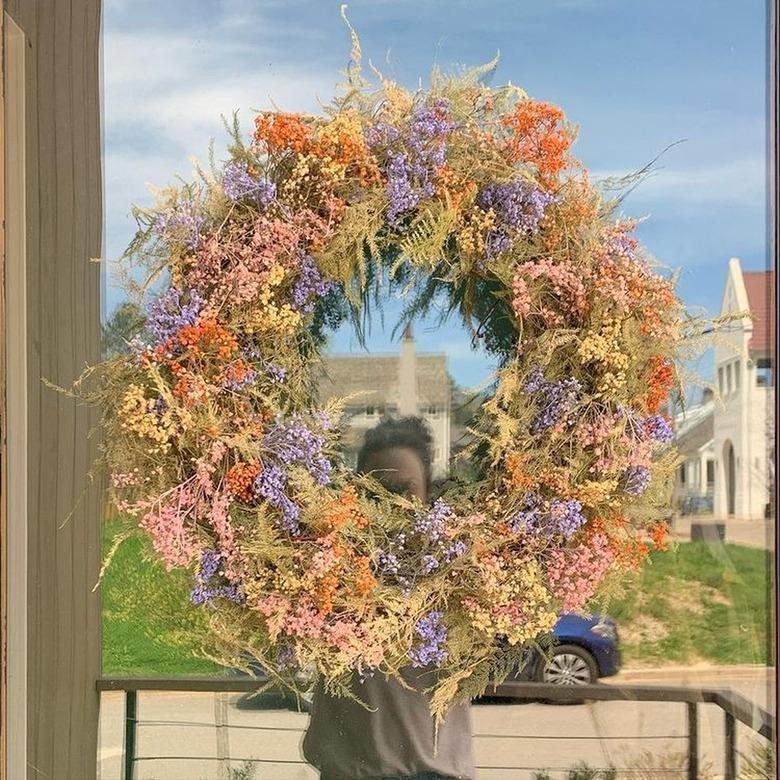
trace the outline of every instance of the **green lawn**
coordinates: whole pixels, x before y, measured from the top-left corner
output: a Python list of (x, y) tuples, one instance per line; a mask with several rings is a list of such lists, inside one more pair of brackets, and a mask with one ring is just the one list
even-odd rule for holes
[[(109, 675), (167, 675), (223, 674), (223, 668), (199, 656), (199, 645), (196, 636), (204, 629), (202, 612), (190, 604), (191, 575), (179, 570), (168, 572), (154, 557), (151, 545), (145, 538), (133, 536), (122, 543), (106, 572), (101, 586), (103, 611), (103, 673)], [(108, 552), (115, 537), (128, 527), (126, 522), (115, 521), (104, 524), (104, 550)]]
[[(609, 611), (618, 621), (625, 664), (632, 666), (710, 662), (720, 664), (750, 663), (769, 664), (767, 580), (771, 558), (766, 551), (728, 544), (713, 551), (705, 543), (685, 543), (673, 551), (655, 553), (635, 581), (628, 583), (624, 595), (609, 606)], [(199, 656), (199, 644), (196, 638), (204, 629), (203, 608), (194, 608), (189, 601), (191, 579), (184, 571), (165, 572), (164, 567), (153, 559), (148, 541), (133, 537), (121, 545), (103, 580), (103, 666), (105, 674), (131, 675), (224, 674), (223, 668)], [(127, 525), (117, 521), (105, 525), (104, 550)]]
[(674, 550), (654, 554), (634, 582), (628, 583), (624, 596), (610, 605), (609, 612), (618, 621), (624, 660), (628, 666), (706, 662), (720, 664), (771, 664), (769, 636), (771, 554), (767, 551), (733, 544), (715, 547), (702, 543), (682, 543)]

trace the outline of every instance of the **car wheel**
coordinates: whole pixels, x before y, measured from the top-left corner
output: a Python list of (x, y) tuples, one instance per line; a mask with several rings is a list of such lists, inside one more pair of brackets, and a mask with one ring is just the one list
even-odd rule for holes
[[(538, 677), (539, 681), (549, 684), (574, 686), (594, 684), (598, 681), (598, 668), (592, 655), (586, 650), (576, 645), (558, 645), (552, 649), (550, 658), (540, 664)], [(556, 701), (560, 704), (575, 704), (582, 703), (582, 700)]]

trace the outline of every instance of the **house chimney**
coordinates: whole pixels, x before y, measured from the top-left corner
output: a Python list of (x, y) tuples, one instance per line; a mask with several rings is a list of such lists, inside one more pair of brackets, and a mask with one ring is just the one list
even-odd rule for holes
[(401, 346), (399, 364), (398, 386), (399, 390), (398, 408), (400, 416), (414, 416), (418, 415), (416, 368), (416, 349), (411, 324), (407, 324), (403, 336)]

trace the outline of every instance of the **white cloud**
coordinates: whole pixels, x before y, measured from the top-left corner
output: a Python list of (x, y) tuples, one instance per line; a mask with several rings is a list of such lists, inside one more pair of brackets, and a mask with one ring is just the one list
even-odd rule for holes
[[(749, 157), (725, 163), (682, 168), (670, 167), (659, 168), (644, 179), (629, 197), (634, 204), (664, 203), (665, 211), (673, 203), (689, 206), (730, 205), (754, 205), (763, 203), (766, 191), (766, 163), (763, 157)], [(626, 172), (606, 171), (592, 171), (593, 180), (623, 177)]]
[(318, 96), (327, 101), (333, 93), (338, 76), (323, 69), (306, 71), (292, 67), (267, 67), (268, 54), (261, 45), (237, 41), (221, 33), (206, 43), (184, 33), (135, 32), (106, 33), (104, 103), (107, 142), (105, 153), (107, 228), (111, 252), (131, 237), (133, 223), (128, 215), (132, 204), (150, 204), (152, 200), (146, 185), (165, 186), (178, 175), (191, 180), (193, 173), (192, 156), (206, 162), (209, 142), (213, 137), (218, 160), (223, 155), (228, 138), (220, 115), (230, 117), (237, 108), (246, 134), (251, 130), (254, 109), (282, 108), (293, 111), (319, 111)]
[(137, 32), (107, 33), (105, 43), (105, 122), (111, 146), (123, 144), (123, 139), (138, 138), (145, 129), (155, 134), (157, 142), (178, 147), (182, 159), (190, 154), (205, 155), (210, 137), (225, 138), (220, 115), (230, 117), (234, 110), (239, 110), (243, 127), (250, 130), (253, 109), (281, 108), (293, 111), (318, 112), (320, 101), (328, 102), (334, 93), (339, 74), (325, 69), (305, 69), (294, 66), (268, 65), (269, 55), (261, 44), (236, 41), (223, 35), (217, 35), (206, 44), (190, 35)]

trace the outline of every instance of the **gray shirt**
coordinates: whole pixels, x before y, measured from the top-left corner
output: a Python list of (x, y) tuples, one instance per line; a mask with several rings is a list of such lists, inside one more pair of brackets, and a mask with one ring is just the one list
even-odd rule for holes
[(453, 706), (439, 727), (438, 744), (434, 744), (434, 721), (429, 709), (429, 697), (423, 690), (431, 685), (431, 671), (407, 667), (400, 673), (412, 690), (405, 688), (396, 680), (379, 673), (362, 681), (353, 681), (353, 691), (371, 710), (350, 699), (328, 695), (320, 681), (315, 688), (309, 727), (303, 739), (303, 752), (307, 762), (321, 770), (321, 780), (373, 780), (377, 778), (411, 777), (423, 773), (433, 773), (460, 780), (474, 780), (475, 774), (472, 752), (470, 706), (466, 704)]

